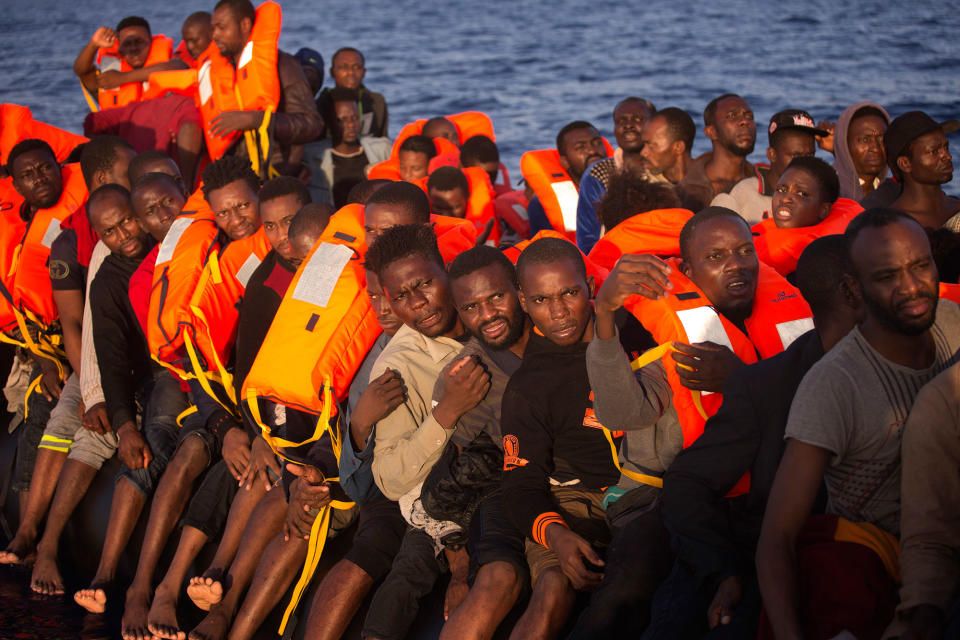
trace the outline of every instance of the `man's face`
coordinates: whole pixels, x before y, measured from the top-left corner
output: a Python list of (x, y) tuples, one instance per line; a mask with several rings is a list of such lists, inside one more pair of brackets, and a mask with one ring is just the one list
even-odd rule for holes
[(924, 333), (934, 323), (938, 298), (939, 278), (926, 234), (919, 225), (910, 221), (898, 221), (883, 227), (863, 229), (851, 247), (851, 258), (854, 268), (853, 278), (862, 295), (869, 317), (888, 330), (899, 334), (915, 336)]
[(428, 175), (429, 159), (426, 153), (414, 151), (400, 151), (398, 155), (398, 166), (401, 179), (408, 182), (412, 182), (427, 176)]
[(703, 222), (698, 226), (689, 246), (689, 261), (681, 264), (681, 271), (697, 285), (716, 309), (733, 322), (740, 322), (750, 315), (756, 290), (759, 271), (759, 264), (750, 230), (742, 219), (731, 217), (718, 217)]
[(446, 272), (442, 266), (419, 255), (411, 255), (392, 262), (381, 278), (381, 283), (394, 313), (402, 323), (430, 338), (434, 338), (446, 335), (456, 328), (458, 317), (452, 301)]
[(847, 140), (849, 150), (857, 175), (865, 179), (873, 179), (882, 173), (886, 165), (885, 151), (883, 143), (883, 137), (888, 125), (884, 119), (876, 115), (864, 115), (851, 121), (848, 131)]
[(570, 346), (583, 340), (586, 330), (591, 326), (592, 316), (591, 298), (593, 293), (592, 276), (584, 280), (570, 260), (561, 259), (553, 263), (528, 265), (520, 275), (520, 303), (536, 327), (547, 339), (560, 346)]
[(128, 177), (128, 168), (131, 160), (135, 157), (136, 153), (134, 150), (126, 147), (121, 147), (117, 149), (117, 159), (105, 175), (99, 175), (98, 186), (105, 184), (117, 184), (126, 188), (129, 190), (131, 186)]
[(129, 26), (117, 32), (118, 51), (128, 64), (135, 69), (142, 68), (147, 59), (151, 43), (151, 37), (148, 31), (142, 26)]
[(336, 126), (340, 141), (350, 144), (354, 144), (358, 141), (360, 128), (360, 122), (359, 111), (356, 103), (352, 102), (342, 102), (334, 102), (334, 108), (337, 121)]
[(222, 55), (228, 58), (236, 58), (241, 52), (250, 34), (252, 28), (249, 19), (238, 20), (229, 6), (225, 5), (215, 10), (212, 15), (211, 22), (213, 40)]
[(434, 214), (460, 218), (464, 218), (466, 214), (468, 199), (467, 195), (459, 187), (448, 191), (442, 191), (434, 188), (429, 190), (429, 197), (431, 204), (431, 209)]
[(183, 193), (173, 181), (162, 180), (134, 190), (131, 196), (134, 211), (142, 229), (158, 241), (163, 241), (170, 227), (184, 206), (186, 199)]
[(391, 337), (399, 330), (403, 323), (393, 312), (388, 300), (384, 293), (383, 288), (375, 272), (366, 269), (366, 289), (373, 309), (377, 317), (378, 324), (383, 329), (384, 333)]
[[(949, 150), (949, 144), (942, 130), (938, 129), (913, 140), (910, 144), (905, 166), (910, 179), (921, 184), (941, 185), (950, 182), (953, 176), (952, 156)], [(905, 160), (901, 157), (898, 162)]]
[(642, 136), (643, 147), (641, 153), (647, 163), (648, 170), (654, 173), (663, 174), (674, 167), (679, 157), (674, 147), (674, 142), (670, 137), (667, 123), (665, 118), (655, 116), (643, 127)]
[(212, 39), (212, 31), (200, 22), (184, 24), (181, 31), (182, 39), (186, 47), (188, 52), (193, 59), (197, 59), (209, 46)]
[(118, 194), (109, 194), (98, 199), (95, 203), (95, 210), (88, 212), (92, 226), (106, 246), (114, 253), (129, 258), (135, 258), (141, 256), (144, 252), (144, 246), (145, 234), (128, 202)]
[(14, 187), (30, 206), (38, 210), (52, 207), (60, 198), (63, 187), (60, 167), (55, 158), (48, 151), (41, 149), (37, 149), (20, 154), (15, 160), (11, 169)]
[(332, 62), (331, 71), (331, 75), (335, 82), (335, 86), (356, 90), (361, 85), (365, 75), (365, 68), (361, 56), (354, 52), (341, 52)]
[(815, 155), (816, 147), (814, 135), (800, 131), (789, 130), (779, 134), (775, 146), (768, 147), (767, 156), (770, 163), (772, 172), (776, 175), (781, 175), (792, 160), (797, 157), (811, 157)]
[(824, 202), (819, 183), (810, 172), (799, 168), (790, 168), (782, 175), (775, 189), (772, 199), (772, 213), (777, 228), (794, 228), (812, 226), (822, 221), (829, 213), (831, 203)]
[(303, 204), (295, 194), (288, 194), (267, 201), (260, 204), (260, 215), (266, 238), (271, 247), (283, 258), (289, 260), (294, 253), (288, 238), (288, 231), (290, 223)]
[(422, 134), (432, 139), (439, 137), (447, 140), (458, 146), (460, 145), (459, 134), (455, 126), (450, 120), (442, 119), (430, 123), (424, 127)]
[(717, 106), (714, 124), (704, 129), (707, 136), (732, 153), (738, 156), (747, 157), (754, 149), (756, 137), (756, 128), (753, 111), (745, 100), (741, 98), (731, 97), (720, 101)]
[(260, 218), (257, 193), (251, 189), (245, 180), (240, 179), (230, 183), (221, 188), (210, 192), (209, 204), (214, 214), (217, 226), (233, 240), (243, 239), (253, 234), (260, 228), (261, 222)]
[(364, 220), (365, 242), (368, 247), (387, 230), (396, 226), (414, 224), (418, 222), (414, 215), (406, 208), (395, 204), (375, 203), (364, 206)]
[(639, 152), (643, 147), (644, 143), (641, 135), (644, 127), (651, 115), (645, 104), (639, 101), (631, 101), (620, 104), (613, 112), (614, 128), (614, 134), (619, 146), (627, 152)]
[(520, 305), (517, 291), (509, 276), (501, 265), (493, 264), (451, 281), (452, 296), (464, 328), (489, 348), (496, 350), (509, 349), (519, 340), (525, 329), (525, 316)]
[(579, 182), (580, 177), (591, 163), (606, 157), (606, 150), (603, 143), (603, 139), (594, 127), (571, 130), (563, 137), (563, 147), (560, 154), (560, 163), (568, 171), (575, 182)]

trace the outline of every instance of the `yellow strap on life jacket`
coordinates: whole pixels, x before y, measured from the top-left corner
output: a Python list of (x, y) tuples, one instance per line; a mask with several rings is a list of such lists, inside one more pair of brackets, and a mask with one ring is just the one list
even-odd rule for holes
[(198, 408), (194, 405), (190, 405), (189, 407), (179, 414), (176, 419), (176, 423), (178, 428), (182, 428), (183, 422), (188, 416), (198, 412)]
[(32, 393), (34, 393), (40, 385), (40, 381), (42, 377), (42, 375), (38, 376), (29, 384), (24, 397), (24, 421), (26, 420), (29, 414), (29, 399)]
[[(214, 376), (203, 371), (197, 351), (189, 332), (185, 332), (184, 337), (184, 345), (186, 349), (188, 357), (194, 370), (195, 376), (202, 389), (226, 411), (232, 415), (236, 415), (236, 408), (223, 402), (212, 388), (211, 381)], [(233, 393), (224, 386), (232, 399)]]
[(247, 388), (246, 400), (251, 416), (261, 431), (262, 436), (276, 454), (287, 459), (279, 449), (286, 447), (294, 448), (320, 440), (324, 432), (329, 433), (333, 450), (338, 461), (342, 444), (339, 434), (339, 427), (335, 429), (330, 424), (330, 418), (333, 401), (332, 384), (328, 374), (324, 377), (323, 392), (323, 408), (316, 427), (311, 437), (301, 442), (295, 442), (272, 435), (270, 427), (264, 423), (260, 414), (258, 399), (258, 390), (252, 386)]
[(38, 334), (38, 339), (34, 340), (29, 331), (27, 325), (27, 319), (23, 313), (14, 307), (13, 312), (23, 340), (22, 346), (38, 356), (53, 361), (57, 367), (58, 377), (61, 382), (65, 382), (66, 378), (66, 371), (62, 361), (66, 356), (64, 351), (52, 343), (49, 339), (45, 339)]
[[(99, 111), (99, 107), (97, 102), (90, 93), (81, 80), (80, 82), (83, 94), (91, 111), (91, 112), (95, 113)], [(96, 74), (99, 75), (99, 70)]]
[[(661, 358), (670, 352), (677, 351), (671, 342), (667, 342), (647, 351), (642, 355), (631, 363), (631, 370), (636, 371), (653, 362)], [(702, 406), (701, 397), (701, 392), (694, 390), (690, 390), (694, 404), (699, 414), (706, 420), (709, 418)], [(689, 369), (690, 368), (678, 363), (678, 366)]]
[[(268, 128), (272, 117), (273, 109), (268, 107), (263, 113), (264, 114), (260, 126), (255, 130), (245, 130), (243, 134), (246, 146), (253, 171), (260, 175), (261, 167), (267, 165), (269, 158), (270, 146), (269, 141)], [(242, 105), (239, 95), (239, 90), (235, 84), (238, 101)]]
[(639, 483), (659, 488), (663, 488), (663, 478), (640, 473), (625, 469), (620, 464), (617, 449), (613, 441), (611, 431), (605, 427), (602, 427), (603, 432), (609, 444), (614, 464), (623, 475)]

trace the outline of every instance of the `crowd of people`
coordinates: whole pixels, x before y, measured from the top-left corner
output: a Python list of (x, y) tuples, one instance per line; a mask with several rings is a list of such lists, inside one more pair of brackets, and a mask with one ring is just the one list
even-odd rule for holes
[[(832, 122), (786, 107), (767, 123), (767, 164), (750, 164), (758, 130), (748, 100), (728, 92), (705, 105), (701, 129), (713, 149), (692, 158), (698, 126), (686, 109), (628, 96), (612, 108), (615, 147), (591, 123), (577, 119), (559, 129), (553, 146), (524, 153), (518, 190), (500, 161), (492, 122), (480, 112), (440, 115), (406, 124), (391, 140), (385, 96), (365, 88), (365, 56), (353, 47), (334, 52), (326, 88), (324, 57), (312, 49), (278, 50), (283, 15), (275, 1), (220, 0), (213, 9), (186, 17), (179, 47), (136, 15), (96, 30), (73, 64), (92, 110), (81, 137), (35, 120), (25, 106), (0, 104), (0, 331), (17, 352), (5, 391), (16, 425), (17, 452), (11, 487), (20, 499), (19, 523), (0, 563), (30, 565), (30, 589), (44, 595), (64, 594), (60, 538), (103, 465), (115, 455), (121, 462), (96, 572), (72, 598), (90, 614), (120, 609), (124, 640), (253, 638), (279, 606), (287, 633), (299, 606), (303, 638), (341, 638), (366, 601), (363, 638), (407, 638), (423, 600), (446, 577), (441, 638), (599, 638), (610, 632), (645, 638), (960, 638), (960, 201), (942, 191), (954, 173), (947, 137), (960, 127), (915, 110), (892, 117), (876, 102), (853, 103)], [(328, 538), (350, 535), (349, 550), (322, 575), (315, 570)], [(132, 580), (119, 569), (139, 522), (146, 523)], [(177, 613), (189, 605), (208, 612), (198, 626), (185, 629)], [(216, 548), (209, 566), (198, 565), (204, 548)]]

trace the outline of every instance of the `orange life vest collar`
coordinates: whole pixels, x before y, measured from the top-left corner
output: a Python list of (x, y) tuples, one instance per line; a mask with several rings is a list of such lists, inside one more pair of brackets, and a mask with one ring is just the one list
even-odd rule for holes
[[(142, 99), (142, 95), (147, 83), (135, 82), (129, 82), (112, 89), (99, 89), (98, 94), (98, 101), (101, 109), (106, 109), (124, 106)], [(110, 71), (118, 71), (125, 72), (132, 71), (133, 67), (122, 57), (118, 49), (118, 44), (112, 47), (99, 49), (97, 55), (96, 62), (101, 72)], [(147, 58), (144, 64), (145, 67), (160, 63), (169, 61), (173, 54), (173, 39), (161, 34), (153, 35)]]
[(622, 254), (651, 254), (663, 257), (680, 257), (679, 236), (683, 226), (695, 214), (687, 209), (661, 209), (635, 215), (623, 221), (612, 229), (607, 230), (590, 251), (589, 256), (596, 263), (611, 272)]

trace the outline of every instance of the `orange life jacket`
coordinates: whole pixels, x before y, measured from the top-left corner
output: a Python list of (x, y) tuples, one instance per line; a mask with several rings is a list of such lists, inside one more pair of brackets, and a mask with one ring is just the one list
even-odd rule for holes
[(863, 207), (855, 201), (847, 198), (839, 198), (831, 208), (827, 217), (818, 224), (806, 227), (790, 228), (777, 228), (774, 218), (766, 218), (752, 227), (757, 255), (761, 261), (772, 267), (784, 277), (795, 271), (797, 262), (802, 252), (813, 240), (827, 235), (842, 234), (851, 220), (863, 211)]
[(195, 69), (197, 66), (197, 60), (190, 54), (185, 42), (181, 41), (174, 50), (174, 56), (178, 58), (190, 67)]
[(212, 40), (209, 46), (197, 59), (192, 62), (187, 61), (190, 65), (190, 69), (173, 70), (154, 72), (149, 75), (146, 88), (143, 95), (144, 100), (152, 99), (164, 96), (168, 93), (175, 93), (193, 98), (195, 103), (199, 108), (198, 77), (198, 70), (218, 49)]
[(232, 376), (226, 368), (236, 341), (240, 307), (248, 280), (271, 249), (262, 226), (256, 233), (247, 238), (231, 242), (218, 257), (211, 257), (205, 266), (189, 307), (193, 317), (193, 331), (185, 334), (193, 371), (196, 375), (218, 382), (232, 399), (234, 392)]
[[(476, 135), (484, 135), (496, 142), (492, 121), (486, 114), (476, 111), (468, 111), (445, 116), (445, 118), (453, 123), (457, 129), (459, 138), (459, 144)], [(402, 127), (395, 140), (391, 152), (391, 158), (396, 158), (399, 152), (400, 147), (409, 136), (421, 134), (427, 119), (422, 119), (407, 124)], [(452, 146), (439, 153), (445, 153), (453, 151), (458, 152), (458, 147), (443, 139)]]
[(28, 318), (43, 329), (47, 329), (58, 317), (58, 312), (53, 300), (48, 261), (52, 243), (60, 234), (62, 222), (84, 204), (88, 195), (86, 185), (78, 163), (62, 166), (63, 193), (55, 206), (37, 212), (27, 227), (14, 267), (16, 272), (12, 291), (14, 304)]
[(0, 180), (0, 330), (6, 334), (15, 330), (17, 326), (17, 316), (13, 302), (13, 281), (16, 274), (14, 267), (16, 257), (26, 229), (26, 224), (22, 219), (19, 212), (24, 200), (15, 189), (12, 183), (12, 176)]
[[(367, 174), (367, 179), (385, 179), (395, 181), (401, 181), (398, 155), (392, 154), (389, 158), (371, 166)], [(440, 166), (458, 166), (446, 164), (454, 154), (459, 160), (459, 151), (453, 143), (440, 137), (432, 139), (438, 154), (430, 162), (428, 166), (428, 174)], [(414, 182), (426, 192), (426, 177)]]
[(517, 190), (504, 192), (497, 195), (494, 201), (494, 212), (497, 218), (522, 238), (529, 238), (530, 232), (530, 225), (527, 213), (527, 208), (529, 201), (524, 191)]
[(632, 216), (606, 232), (597, 242), (588, 255), (594, 262), (611, 272), (622, 254), (651, 254), (663, 257), (680, 257), (679, 236), (683, 226), (694, 214), (687, 209), (664, 209), (650, 211)]
[(722, 394), (692, 392), (681, 384), (667, 345), (674, 341), (688, 344), (707, 341), (727, 346), (744, 362), (749, 364), (781, 352), (795, 339), (813, 327), (812, 314), (798, 290), (772, 269), (761, 264), (752, 313), (745, 321), (746, 335), (725, 317), (716, 312), (703, 292), (680, 272), (678, 260), (670, 259), (672, 270), (670, 277), (674, 287), (664, 299), (652, 300), (639, 296), (629, 298), (624, 307), (634, 315), (652, 335), (663, 351), (663, 362), (673, 394), (673, 401), (683, 431), (684, 447), (690, 446), (702, 432), (706, 419), (718, 410), (722, 401)]
[[(106, 109), (123, 106), (141, 100), (146, 83), (136, 82), (125, 83), (114, 89), (98, 89), (98, 101), (100, 109)], [(112, 47), (99, 49), (97, 54), (96, 63), (101, 72), (110, 71), (128, 72), (134, 70), (121, 55), (117, 44)], [(147, 58), (144, 67), (169, 61), (173, 53), (173, 39), (161, 34), (153, 35)]]
[(214, 47), (205, 53), (206, 58), (198, 70), (198, 102), (204, 125), (204, 133), (211, 160), (219, 159), (242, 135), (237, 131), (222, 137), (214, 136), (211, 132), (212, 121), (222, 112), (237, 110), (257, 110), (267, 112), (257, 135), (253, 132), (244, 132), (249, 145), (257, 144), (261, 149), (252, 149), (251, 160), (268, 157), (268, 142), (264, 138), (271, 114), (275, 112), (279, 104), (281, 91), (277, 70), (278, 51), (277, 46), (282, 24), (282, 12), (279, 4), (270, 0), (256, 8), (256, 17), (250, 37), (238, 58), (236, 67)]
[(27, 139), (40, 139), (46, 141), (54, 151), (57, 161), (64, 162), (72, 150), (82, 143), (89, 140), (85, 137), (65, 131), (42, 122), (34, 120), (29, 108), (11, 103), (2, 103), (0, 107), (0, 164), (6, 164), (11, 150), (19, 141)]
[(438, 242), (438, 247), (446, 264), (450, 264), (457, 255), (475, 246), (478, 234), (475, 226), (467, 220), (453, 217), (431, 214), (431, 223)]
[(490, 219), (495, 221), (488, 239), (494, 247), (499, 244), (501, 232), (495, 218), (494, 198), (495, 194), (488, 175), (481, 167), (470, 167), (461, 169), (467, 179), (470, 191), (465, 218), (473, 223), (478, 232), (482, 232)]
[(960, 304), (960, 284), (946, 283), (941, 282), (939, 285), (939, 297), (947, 299), (959, 304)]
[(152, 357), (184, 379), (189, 377), (188, 356), (184, 342), (184, 332), (193, 330), (189, 305), (208, 259), (220, 248), (217, 242), (218, 227), (200, 188), (187, 201), (179, 217), (175, 220), (159, 248), (153, 276), (147, 319), (147, 342)]
[[(576, 241), (577, 206), (579, 197), (579, 187), (560, 163), (560, 157), (557, 149), (545, 149), (525, 152), (522, 156), (520, 167), (525, 180), (535, 192), (553, 229), (565, 233), (571, 240)], [(604, 145), (607, 151), (607, 157), (613, 155), (613, 149), (604, 138)]]
[[(502, 251), (515, 265), (523, 250), (533, 242), (542, 238), (557, 238), (572, 242), (565, 234), (551, 229), (545, 229), (535, 234), (533, 238), (522, 241)], [(590, 257), (583, 255), (581, 250), (586, 267), (587, 275), (593, 277), (595, 282), (595, 286), (598, 290), (605, 279), (609, 274), (609, 271), (596, 263)]]
[[(346, 399), (353, 377), (381, 331), (367, 294), (363, 262), (365, 251), (362, 226), (353, 215), (341, 215), (337, 212), (293, 277), (248, 374), (241, 384), (242, 403), (272, 448), (300, 446), (319, 439), (326, 429), (330, 418), (338, 414), (337, 403)], [(301, 411), (321, 416), (314, 436), (302, 442), (289, 442), (273, 436), (270, 428), (260, 416), (259, 400), (267, 400)]]

